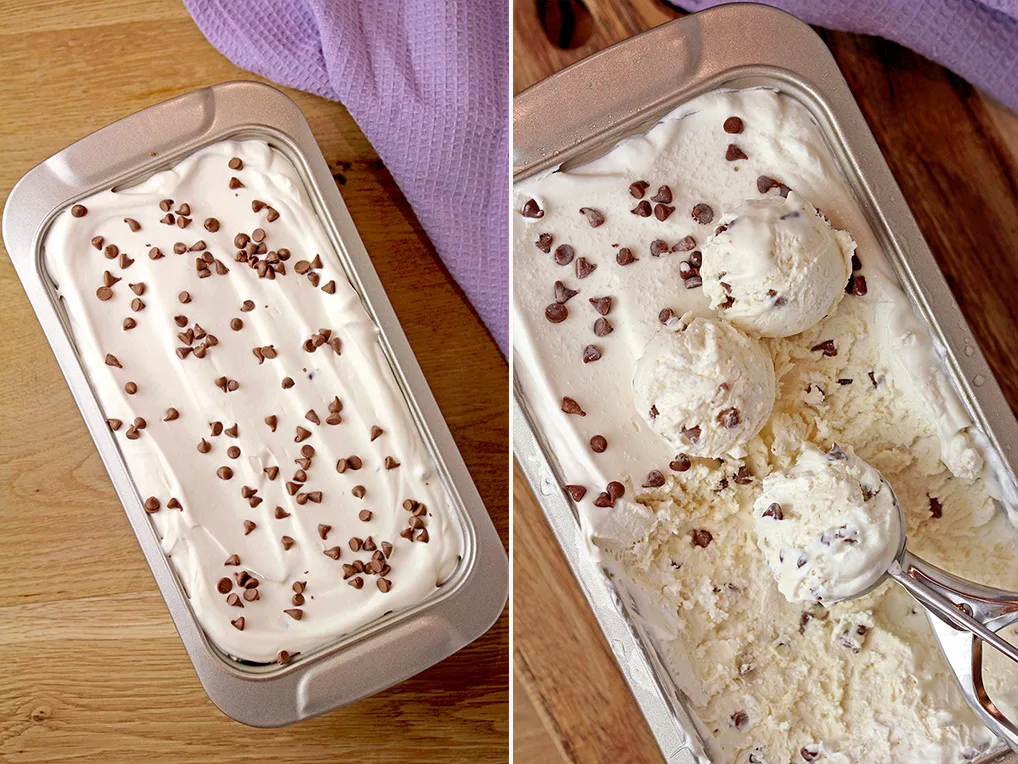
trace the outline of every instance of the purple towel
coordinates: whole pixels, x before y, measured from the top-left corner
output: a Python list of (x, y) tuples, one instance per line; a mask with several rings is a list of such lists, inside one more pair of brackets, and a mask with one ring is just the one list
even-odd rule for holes
[(237, 65), (279, 83), (342, 102), (378, 152), (406, 196), (441, 257), (505, 353), (508, 346), (508, 234), (507, 198), (509, 157), (508, 8), (504, 0), (187, 0), (185, 4), (209, 42)]
[[(952, 70), (1012, 109), (1018, 112), (1018, 0), (763, 0), (767, 4), (784, 10), (811, 24), (839, 30), (880, 36), (908, 47)], [(673, 5), (692, 12), (721, 4), (716, 0), (669, 0)]]

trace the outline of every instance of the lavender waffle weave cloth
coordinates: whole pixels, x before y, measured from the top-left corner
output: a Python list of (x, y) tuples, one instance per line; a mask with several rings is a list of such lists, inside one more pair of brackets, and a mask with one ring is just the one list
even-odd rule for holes
[[(838, 30), (868, 34), (895, 41), (947, 67), (1018, 113), (1018, 0), (765, 0), (766, 4), (786, 11), (811, 24)], [(693, 12), (720, 4), (715, 0), (669, 0), (674, 6)]]
[(508, 233), (507, 196), (509, 159), (508, 0), (187, 0), (186, 6), (207, 39), (236, 65), (276, 82), (343, 103), (392, 173), (447, 267), (505, 353), (508, 346)]

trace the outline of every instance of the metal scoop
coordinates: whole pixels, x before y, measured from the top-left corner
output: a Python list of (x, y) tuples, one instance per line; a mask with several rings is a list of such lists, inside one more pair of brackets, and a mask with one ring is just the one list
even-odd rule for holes
[(991, 645), (1018, 664), (1018, 647), (998, 636), (997, 632), (1018, 622), (1018, 593), (981, 585), (952, 575), (909, 552), (905, 544), (905, 520), (900, 504), (890, 485), (884, 480), (885, 488), (891, 491), (901, 528), (899, 547), (895, 558), (884, 575), (873, 584), (854, 594), (834, 600), (825, 600), (825, 604), (853, 599), (872, 591), (889, 576), (903, 586), (924, 609), (943, 653), (969, 704), (982, 721), (1018, 753), (1018, 724), (1006, 718), (990, 699), (983, 682), (983, 641)]

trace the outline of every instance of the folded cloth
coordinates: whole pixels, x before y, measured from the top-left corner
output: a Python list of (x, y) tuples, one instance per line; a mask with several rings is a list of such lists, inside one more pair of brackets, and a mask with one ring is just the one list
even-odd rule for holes
[[(782, 9), (810, 24), (839, 30), (880, 36), (910, 48), (950, 69), (1012, 109), (1018, 112), (1018, 0), (765, 0), (766, 4)], [(715, 0), (667, 0), (677, 7), (692, 12), (721, 4)]]
[(505, 353), (508, 345), (508, 173), (509, 161), (508, 8), (505, 0), (186, 0), (185, 5), (208, 40), (235, 64), (281, 84), (307, 91), (344, 104), (390, 170), (447, 267)]

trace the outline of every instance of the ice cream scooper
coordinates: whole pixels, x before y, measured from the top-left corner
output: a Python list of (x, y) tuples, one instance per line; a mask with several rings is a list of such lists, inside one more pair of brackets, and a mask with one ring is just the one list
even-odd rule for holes
[(888, 576), (902, 585), (925, 610), (935, 636), (968, 703), (984, 723), (1018, 753), (1018, 720), (1007, 719), (993, 702), (984, 687), (982, 674), (984, 661), (983, 641), (991, 645), (1013, 661), (1018, 662), (1018, 647), (1000, 637), (997, 632), (1018, 622), (1018, 593), (981, 585), (955, 576), (930, 564), (908, 551), (905, 542), (905, 522), (901, 507), (890, 485), (881, 478), (893, 499), (901, 530), (897, 553), (887, 572), (874, 583), (848, 596), (825, 600), (825, 604), (856, 598), (870, 592)]

